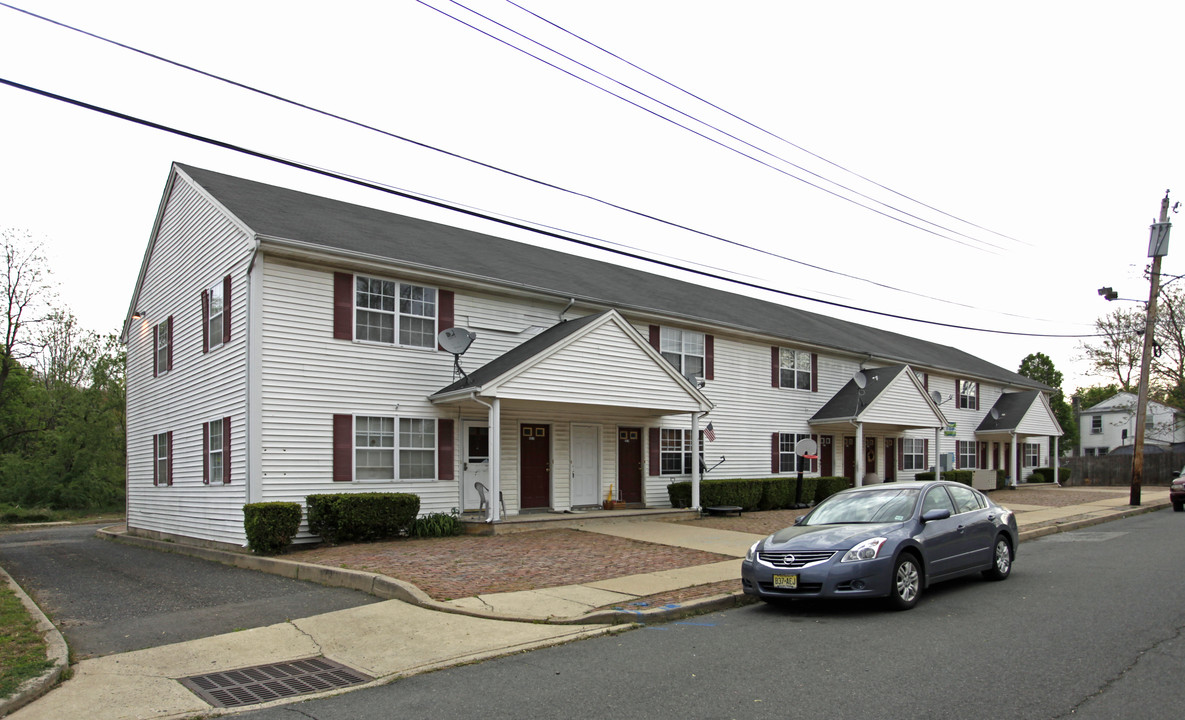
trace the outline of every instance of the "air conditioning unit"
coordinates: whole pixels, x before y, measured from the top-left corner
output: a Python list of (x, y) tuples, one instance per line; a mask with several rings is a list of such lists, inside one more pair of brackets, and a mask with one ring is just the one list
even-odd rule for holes
[(939, 456), (941, 471), (948, 471), (955, 470), (955, 455), (952, 451), (947, 453), (941, 453)]

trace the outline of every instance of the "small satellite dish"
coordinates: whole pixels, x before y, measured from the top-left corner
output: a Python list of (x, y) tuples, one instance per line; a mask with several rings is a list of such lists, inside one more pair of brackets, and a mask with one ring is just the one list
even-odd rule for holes
[(857, 371), (853, 378), (853, 382), (854, 381), (858, 388), (863, 389), (867, 386), (867, 377), (863, 371), (862, 371)]
[(698, 389), (705, 388), (706, 384), (702, 377), (697, 376), (695, 373), (687, 373), (683, 375), (687, 382)]
[(808, 437), (800, 440), (794, 445), (795, 454), (801, 457), (810, 456), (816, 456), (818, 448), (816, 441)]
[(942, 403), (942, 398), (941, 394), (938, 390), (934, 390), (930, 392), (930, 396), (935, 405), (938, 405)]
[(438, 334), (438, 342), (441, 348), (450, 353), (456, 355), (464, 354), (468, 349), (476, 337), (475, 334), (463, 328), (449, 328), (442, 331)]
[(992, 408), (989, 413), (992, 420), (998, 420), (1002, 414), (996, 408)]

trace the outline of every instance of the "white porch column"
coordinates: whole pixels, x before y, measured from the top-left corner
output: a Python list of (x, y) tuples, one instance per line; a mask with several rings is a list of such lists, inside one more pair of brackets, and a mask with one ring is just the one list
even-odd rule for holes
[(935, 478), (937, 480), (942, 480), (940, 464), (940, 451), (939, 440), (941, 436), (942, 428), (935, 428), (934, 447), (934, 456)]
[(489, 433), (489, 466), (490, 495), (488, 499), (488, 514), (487, 522), (498, 522), (500, 518), (500, 466), (500, 453), (500, 398), (492, 397), (488, 415)]
[(861, 421), (856, 423), (855, 458), (855, 470), (854, 487), (860, 487), (863, 483), (863, 477), (865, 473), (863, 425)]
[(1015, 488), (1018, 483), (1018, 478), (1020, 474), (1020, 469), (1019, 464), (1020, 460), (1019, 443), (1019, 438), (1014, 432), (1010, 433), (1012, 441), (1012, 470), (1010, 480), (1009, 480), (1011, 487)]
[(691, 508), (697, 510), (700, 508), (700, 474), (699, 430), (700, 412), (693, 412), (691, 415), (691, 437), (693, 460), (692, 459), (691, 482)]
[(1054, 477), (1053, 477), (1055, 485), (1060, 486), (1060, 457), (1059, 442), (1060, 438), (1058, 436), (1054, 436), (1054, 455), (1051, 459), (1051, 464), (1054, 470)]

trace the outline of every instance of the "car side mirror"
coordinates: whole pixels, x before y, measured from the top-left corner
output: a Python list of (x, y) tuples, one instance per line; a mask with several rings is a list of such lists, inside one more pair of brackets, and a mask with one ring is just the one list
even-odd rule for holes
[(795, 518), (793, 524), (796, 526), (802, 525), (804, 521), (806, 516), (804, 515)]
[(921, 517), (921, 521), (924, 523), (950, 518), (951, 514), (950, 509), (935, 509), (925, 512)]

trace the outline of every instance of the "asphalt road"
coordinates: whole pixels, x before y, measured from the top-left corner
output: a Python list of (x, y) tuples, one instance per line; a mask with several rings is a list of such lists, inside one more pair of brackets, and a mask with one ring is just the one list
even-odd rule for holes
[(328, 587), (245, 570), (195, 558), (125, 545), (95, 537), (97, 525), (73, 525), (0, 533), (0, 564), (60, 627), (76, 659), (130, 651), (278, 623), (378, 601), (374, 597), (357, 591)]
[(785, 607), (756, 605), (404, 679), (377, 688), (240, 715), (246, 720), (360, 720), (396, 717), (575, 718), (758, 718), (821, 717), (852, 719), (934, 718), (943, 720), (1084, 718), (1090, 720), (1177, 718), (1185, 711), (1185, 552), (1185, 514), (1162, 511), (1022, 544), (1012, 577), (999, 584), (971, 578), (934, 587), (911, 612), (889, 612), (874, 604), (800, 603)]

